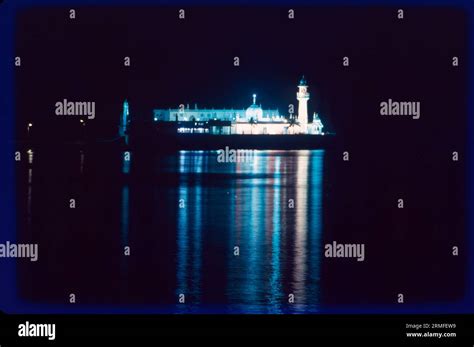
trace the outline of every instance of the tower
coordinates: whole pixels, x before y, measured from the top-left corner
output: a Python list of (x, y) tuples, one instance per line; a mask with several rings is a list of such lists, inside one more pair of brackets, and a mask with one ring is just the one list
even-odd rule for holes
[(303, 75), (300, 81), (298, 87), (297, 97), (298, 103), (298, 120), (301, 127), (302, 133), (307, 134), (308, 124), (308, 112), (307, 103), (309, 99), (309, 94), (307, 90), (307, 84), (305, 79)]
[(128, 125), (129, 121), (129, 105), (127, 100), (125, 100), (123, 104), (123, 108), (122, 115), (120, 119), (119, 130), (119, 136), (121, 137), (126, 136), (127, 132)]

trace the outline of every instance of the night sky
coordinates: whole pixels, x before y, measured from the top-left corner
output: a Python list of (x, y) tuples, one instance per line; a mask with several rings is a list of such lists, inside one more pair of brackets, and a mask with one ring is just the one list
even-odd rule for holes
[[(32, 120), (38, 134), (41, 124), (49, 125), (40, 129), (43, 137), (53, 138), (68, 129), (66, 123), (79, 124), (75, 116), (60, 120), (54, 113), (54, 103), (65, 98), (71, 101), (96, 101), (96, 119), (89, 123), (88, 130), (95, 128), (98, 137), (115, 134), (123, 100), (129, 99), (132, 118), (151, 121), (152, 109), (174, 107), (182, 103), (192, 106), (245, 108), (251, 105), (251, 93), (256, 93), (263, 108), (277, 108), (285, 115), (291, 102), (297, 105), (296, 86), (302, 74), (306, 75), (311, 95), (308, 113), (319, 112), (327, 131), (335, 132), (342, 143), (367, 146), (380, 141), (399, 142), (401, 132), (405, 141), (424, 139), (429, 141), (442, 133), (448, 143), (460, 141), (459, 133), (464, 130), (466, 99), (466, 16), (461, 10), (441, 8), (406, 8), (404, 20), (398, 20), (396, 8), (295, 8), (295, 19), (290, 21), (286, 7), (260, 8), (256, 7), (186, 8), (186, 20), (178, 20), (178, 8), (129, 7), (115, 8), (76, 8), (76, 19), (69, 19), (69, 8), (41, 8), (25, 10), (17, 19), (16, 54), (22, 58), (22, 66), (16, 69), (16, 107), (19, 137), (25, 133), (25, 125)], [(421, 120), (414, 121), (407, 117), (383, 117), (379, 115), (379, 103), (388, 99), (421, 102)], [(455, 68), (451, 64), (452, 55), (460, 57), (460, 66)], [(343, 56), (350, 57), (350, 67), (342, 67)], [(124, 56), (131, 56), (131, 67), (124, 67)], [(233, 66), (234, 56), (240, 57), (240, 67)]]

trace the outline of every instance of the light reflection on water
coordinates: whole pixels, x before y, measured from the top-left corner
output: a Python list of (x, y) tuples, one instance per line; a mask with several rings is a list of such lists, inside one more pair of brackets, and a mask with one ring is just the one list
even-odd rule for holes
[(27, 225), (30, 229), (31, 228), (32, 220), (32, 202), (33, 170), (32, 166), (34, 157), (34, 152), (30, 148), (27, 152), (28, 156), (28, 171), (27, 198)]
[[(49, 171), (49, 161), (43, 160), (35, 173), (43, 178), (35, 199), (32, 199), (33, 167), (28, 165), (25, 191), (26, 195), (27, 230), (32, 229), (32, 201), (36, 219), (49, 224), (41, 233), (48, 240), (50, 249), (57, 249), (57, 244), (67, 244), (73, 252), (78, 243), (88, 241), (85, 231), (99, 243), (97, 250), (89, 252), (90, 264), (99, 264), (105, 260), (120, 257), (120, 277), (114, 279), (115, 267), (80, 266), (76, 275), (95, 278), (92, 292), (112, 279), (120, 282), (120, 298), (126, 303), (133, 292), (146, 302), (158, 297), (164, 305), (175, 305), (180, 294), (185, 294), (186, 305), (176, 305), (176, 312), (191, 312), (213, 307), (235, 313), (318, 312), (321, 261), (323, 150), (312, 151), (254, 151), (251, 162), (223, 163), (217, 162), (217, 151), (182, 151), (177, 154), (139, 161), (135, 153), (123, 153), (114, 172), (107, 163), (103, 163), (100, 170), (93, 170), (103, 157), (91, 157), (81, 151), (77, 156), (71, 157), (71, 172), (65, 172), (46, 181), (44, 173)], [(73, 211), (67, 208), (54, 219), (49, 218), (48, 191), (61, 198), (70, 196), (71, 187), (84, 208)], [(61, 261), (73, 267), (77, 258), (65, 253)], [(125, 246), (131, 246), (131, 256), (123, 256)], [(148, 271), (159, 273), (159, 280), (150, 278)], [(115, 241), (120, 248), (117, 254), (113, 249)], [(288, 304), (289, 295), (294, 295), (294, 303)], [(143, 285), (148, 285), (150, 289), (145, 295)], [(49, 263), (44, 266), (49, 269), (57, 263)], [(28, 163), (34, 162), (32, 152)], [(240, 254), (235, 255), (236, 246)]]
[[(129, 185), (125, 183), (122, 187), (121, 198), (121, 241), (122, 247), (128, 246), (129, 227), (130, 201), (130, 192)], [(124, 152), (122, 159), (122, 174), (130, 174), (131, 157), (129, 152)], [(83, 154), (81, 151), (81, 174), (83, 169)]]
[[(206, 250), (215, 251), (215, 247), (226, 253), (226, 261), (218, 266), (225, 267), (226, 277), (224, 303), (244, 312), (258, 312), (277, 313), (287, 310), (306, 312), (317, 310), (320, 266), (323, 161), (324, 151), (254, 151), (254, 162), (219, 163), (215, 152), (180, 151), (178, 168), (180, 175), (178, 191), (178, 198), (182, 208), (178, 208), (177, 219), (177, 295), (183, 293), (192, 298), (193, 304), (201, 301), (201, 277), (207, 269), (202, 266), (202, 255)], [(227, 245), (203, 245), (201, 233), (214, 233), (218, 235), (206, 238), (211, 244), (221, 238), (217, 233), (224, 233), (228, 239)], [(214, 175), (216, 180), (202, 184), (204, 175)], [(287, 305), (290, 293), (294, 295), (294, 304)], [(239, 247), (239, 256), (234, 255), (235, 247)]]
[[(254, 151), (252, 162), (219, 163), (217, 151), (186, 151), (166, 155), (143, 151), (130, 151), (128, 161), (122, 151), (68, 148), (61, 152), (38, 149), (26, 151), (27, 155), (17, 165), (18, 240), (27, 243), (38, 243), (44, 251), (38, 262), (24, 263), (19, 271), (22, 278), (20, 288), (28, 301), (63, 303), (65, 291), (72, 288), (81, 293), (81, 304), (143, 305), (173, 312), (212, 312), (251, 313), (318, 312), (323, 304), (375, 299), (381, 302), (392, 295), (392, 284), (400, 282), (413, 289), (431, 284), (425, 293), (433, 297), (455, 297), (462, 283), (463, 268), (448, 255), (436, 262), (459, 286), (439, 286), (428, 274), (415, 282), (402, 271), (396, 255), (407, 247), (400, 242), (384, 250), (375, 261), (362, 264), (331, 261), (323, 258), (323, 173), (331, 172), (330, 180), (324, 180), (331, 193), (325, 192), (324, 225), (332, 226), (324, 232), (324, 239), (330, 241), (350, 238), (360, 240), (372, 249), (401, 237), (400, 230), (416, 230), (419, 240), (430, 240), (431, 253), (425, 265), (438, 258), (444, 237), (430, 238), (431, 231), (448, 224), (459, 208), (447, 204), (437, 218), (428, 208), (388, 225), (385, 220), (394, 218), (386, 209), (360, 203), (362, 195), (375, 196), (383, 189), (387, 178), (367, 184), (367, 170), (364, 161), (356, 168), (340, 170), (334, 162), (325, 159), (329, 152), (319, 151)], [(363, 235), (353, 235), (353, 222), (368, 226)], [(383, 277), (376, 289), (369, 283), (374, 273)], [(431, 206), (428, 197), (420, 193), (420, 206)], [(410, 188), (427, 194), (430, 184), (416, 190), (420, 183), (415, 183)], [(381, 199), (389, 204), (395, 191), (387, 191)], [(407, 265), (421, 260), (408, 252)], [(185, 295), (186, 305), (176, 304), (180, 293)], [(288, 299), (292, 293), (296, 301), (289, 306)], [(376, 212), (380, 215), (373, 221), (367, 221)], [(70, 207), (71, 197), (76, 201), (75, 209)], [(130, 246), (130, 257), (125, 254), (125, 246)], [(234, 255), (234, 248), (239, 246), (239, 256)], [(320, 280), (324, 274), (324, 291)], [(455, 201), (457, 190), (450, 197)], [(344, 286), (351, 282), (350, 291)], [(391, 269), (381, 273), (380, 268)]]

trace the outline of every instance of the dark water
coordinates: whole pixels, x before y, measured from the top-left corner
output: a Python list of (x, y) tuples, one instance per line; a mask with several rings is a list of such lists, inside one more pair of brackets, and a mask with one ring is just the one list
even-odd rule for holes
[[(328, 150), (270, 151), (254, 151), (249, 163), (218, 163), (216, 151), (182, 151), (168, 156), (131, 152), (129, 162), (120, 151), (69, 148), (55, 151), (43, 149), (33, 151), (17, 167), (19, 241), (39, 243), (39, 262), (20, 264), (19, 286), (22, 298), (29, 301), (53, 304), (67, 302), (69, 293), (76, 293), (78, 304), (152, 306), (178, 312), (218, 311), (271, 313), (292, 312), (316, 312), (341, 305), (396, 305), (396, 294), (402, 292), (411, 303), (454, 301), (463, 294), (464, 276), (463, 257), (451, 257), (452, 244), (463, 244), (464, 231), (459, 209), (462, 203), (458, 190), (462, 185), (431, 191), (429, 186), (436, 178), (393, 183), (399, 172), (373, 162), (367, 157), (349, 165), (341, 160), (339, 154)], [(365, 260), (324, 258), (324, 244), (335, 241), (365, 244)], [(398, 210), (395, 201), (402, 185), (406, 191), (407, 209)], [(447, 168), (441, 173), (448, 179), (460, 174)], [(412, 169), (421, 174), (427, 169), (422, 161)], [(123, 255), (125, 246), (130, 246), (130, 256)], [(184, 294), (185, 304), (178, 304), (180, 294)], [(75, 199), (75, 208), (70, 208), (70, 199)], [(380, 171), (386, 172), (382, 179), (378, 179)]]

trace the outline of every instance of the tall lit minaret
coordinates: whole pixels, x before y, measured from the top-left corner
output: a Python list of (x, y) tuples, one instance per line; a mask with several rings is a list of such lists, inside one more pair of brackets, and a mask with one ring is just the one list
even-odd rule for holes
[(298, 106), (298, 120), (300, 124), (303, 133), (307, 134), (308, 130), (308, 114), (307, 103), (309, 99), (309, 94), (307, 90), (307, 84), (305, 79), (303, 75), (300, 81), (298, 86), (297, 99), (299, 103)]
[(126, 135), (129, 119), (129, 105), (127, 100), (125, 100), (123, 104), (123, 110), (122, 115), (120, 120), (119, 129), (119, 136), (123, 137), (124, 136)]

